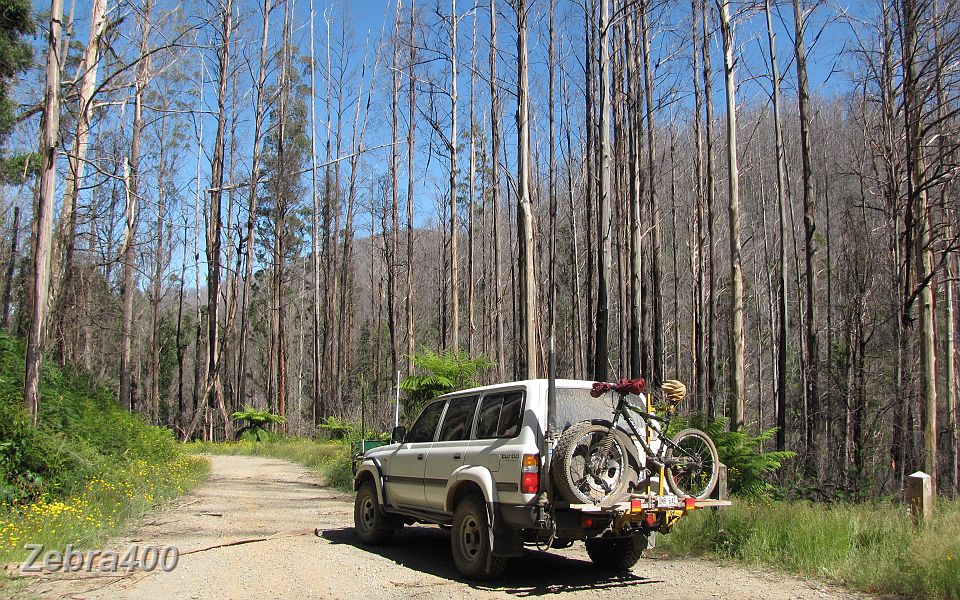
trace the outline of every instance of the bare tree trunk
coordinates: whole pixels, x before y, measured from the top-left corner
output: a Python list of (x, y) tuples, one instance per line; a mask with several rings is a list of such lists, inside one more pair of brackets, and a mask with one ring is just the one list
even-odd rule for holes
[(253, 275), (257, 204), (259, 180), (259, 168), (260, 150), (264, 118), (264, 103), (266, 91), (266, 71), (268, 58), (268, 37), (272, 0), (264, 0), (259, 70), (255, 90), (254, 135), (252, 142), (251, 175), (249, 182), (245, 247), (246, 252), (244, 277), (241, 298), (241, 319), (238, 346), (237, 375), (237, 390), (238, 404), (246, 401), (246, 393), (249, 325), (250, 297)]
[[(185, 250), (182, 255), (182, 261), (180, 275), (178, 299), (177, 326), (175, 338), (177, 362), (177, 415), (172, 421), (176, 434), (176, 429), (182, 430), (185, 416), (184, 395), (184, 359), (185, 351), (188, 345), (183, 343), (183, 311), (186, 264), (187, 253)], [(184, 232), (184, 243), (186, 240), (186, 226)]]
[(450, 35), (451, 90), (450, 95), (451, 117), (449, 147), (450, 157), (449, 187), (450, 219), (449, 223), (450, 247), (450, 346), (454, 352), (460, 351), (459, 334), (459, 314), (458, 233), (457, 168), (457, 146), (458, 140), (457, 117), (457, 80), (458, 76), (457, 49), (457, 32), (458, 20), (456, 0), (451, 0)]
[(695, 224), (696, 239), (692, 246), (692, 279), (693, 295), (692, 299), (694, 327), (693, 338), (693, 380), (695, 407), (702, 412), (705, 408), (704, 400), (707, 393), (705, 370), (704, 296), (703, 287), (704, 270), (703, 233), (704, 198), (703, 181), (703, 144), (701, 132), (701, 124), (703, 117), (703, 95), (700, 83), (699, 59), (702, 53), (702, 48), (699, 43), (699, 21), (700, 15), (699, 0), (691, 0), (691, 13), (692, 63), (694, 95), (694, 108), (693, 131), (695, 147), (694, 162)]
[(468, 255), (467, 280), (468, 354), (473, 357), (475, 350), (475, 305), (474, 301), (475, 289), (475, 225), (474, 221), (475, 205), (476, 153), (475, 89), (476, 71), (476, 27), (477, 23), (476, 12), (473, 14), (473, 32), (471, 50), (469, 115), (469, 162), (468, 185)]
[(948, 460), (948, 465), (949, 476), (954, 487), (954, 494), (960, 487), (960, 465), (958, 465), (958, 449), (960, 449), (960, 433), (957, 414), (958, 409), (957, 396), (956, 361), (956, 329), (954, 304), (955, 300), (955, 280), (957, 276), (956, 261), (954, 253), (950, 252), (946, 260), (946, 294), (945, 298), (946, 310), (946, 346), (945, 350), (946, 372), (946, 390), (947, 410), (946, 417), (949, 434), (950, 446)]
[(653, 356), (651, 377), (655, 385), (663, 381), (665, 357), (663, 327), (663, 299), (660, 227), (660, 212), (658, 198), (656, 192), (654, 119), (653, 98), (653, 75), (651, 66), (650, 31), (648, 20), (649, 2), (644, 0), (640, 7), (641, 26), (643, 39), (641, 44), (644, 67), (646, 114), (648, 200), (650, 207), (651, 233), (651, 259), (652, 285), (651, 294), (653, 314)]
[(640, 84), (636, 64), (636, 33), (633, 10), (628, 8), (625, 21), (626, 55), (626, 80), (629, 124), (627, 133), (629, 157), (629, 264), (630, 280), (629, 317), (629, 339), (630, 377), (639, 377), (643, 375), (641, 361), (641, 289), (642, 283), (641, 221), (640, 142), (641, 128), (640, 124), (639, 95)]
[[(317, 178), (318, 162), (316, 146), (317, 133), (316, 126), (316, 81), (314, 14), (314, 1), (310, 0), (309, 6), (310, 14), (310, 93), (311, 169), (312, 223), (311, 241), (313, 276), (312, 295), (312, 322), (313, 326), (312, 345), (312, 370), (313, 374), (312, 403), (313, 424), (320, 424), (325, 412), (320, 392), (321, 378), (321, 314), (320, 239), (319, 216), (320, 211)], [(394, 148), (397, 141), (394, 135)]]
[(219, 317), (222, 251), (221, 214), (222, 189), (224, 178), (225, 135), (227, 124), (225, 109), (228, 91), (230, 60), (230, 48), (233, 25), (232, 18), (232, 0), (226, 0), (221, 14), (220, 45), (218, 56), (218, 72), (219, 84), (217, 100), (217, 128), (211, 166), (212, 170), (209, 218), (206, 229), (208, 333), (208, 367), (206, 385), (211, 416), (215, 409), (219, 410), (223, 423), (225, 436), (229, 439), (232, 435), (232, 424), (224, 405), (222, 383), (220, 373), (220, 321)]
[(908, 212), (912, 210), (912, 227), (906, 233), (913, 246), (915, 276), (914, 280), (918, 288), (917, 296), (920, 306), (920, 340), (921, 378), (923, 405), (923, 423), (924, 471), (931, 476), (934, 496), (937, 488), (937, 401), (935, 319), (933, 292), (933, 252), (931, 246), (931, 231), (923, 133), (924, 124), (920, 77), (918, 69), (918, 29), (921, 17), (919, 8), (914, 0), (902, 0), (902, 9), (904, 80), (903, 86), (906, 152)]
[(777, 429), (776, 440), (776, 451), (784, 451), (786, 447), (786, 394), (788, 327), (787, 317), (788, 313), (786, 290), (786, 211), (785, 163), (780, 112), (780, 75), (778, 67), (774, 32), (771, 13), (770, 0), (765, 0), (765, 10), (767, 23), (768, 43), (771, 59), (771, 76), (773, 84), (773, 101), (774, 139), (776, 156), (777, 194), (779, 225), (779, 263), (778, 302), (779, 312), (777, 324), (777, 333), (776, 393), (775, 416)]
[[(167, 180), (167, 146), (161, 142), (159, 150), (158, 165), (157, 213), (156, 236), (154, 255), (154, 273), (151, 297), (151, 329), (150, 340), (151, 350), (149, 403), (147, 412), (154, 424), (159, 424), (160, 368), (160, 306), (163, 287), (162, 283), (164, 263), (164, 251), (165, 187)], [(159, 139), (164, 140), (166, 136), (166, 113), (162, 113), (160, 120), (160, 130)]]
[(496, 328), (496, 358), (499, 380), (505, 379), (506, 375), (505, 367), (507, 358), (505, 353), (504, 336), (502, 269), (500, 257), (501, 237), (498, 223), (501, 206), (500, 193), (500, 143), (499, 126), (500, 122), (499, 85), (497, 81), (497, 37), (496, 28), (497, 14), (494, 0), (490, 0), (490, 10), (491, 20), (489, 65), (490, 71), (491, 115), (491, 146), (492, 150), (491, 167), (491, 180), (493, 215), (493, 251), (494, 273)]
[(569, 111), (570, 103), (567, 83), (563, 79), (565, 72), (562, 65), (560, 69), (563, 115), (563, 120), (565, 127), (566, 151), (566, 164), (569, 220), (571, 234), (569, 259), (572, 272), (572, 281), (570, 289), (570, 305), (573, 318), (572, 331), (573, 342), (572, 347), (573, 354), (571, 378), (585, 377), (585, 347), (583, 331), (584, 325), (584, 314), (581, 298), (581, 276), (580, 272), (577, 209), (574, 196), (574, 166), (570, 115)]
[(0, 313), (0, 329), (6, 330), (9, 326), (10, 312), (13, 292), (14, 278), (19, 251), (18, 247), (20, 230), (21, 212), (19, 206), (13, 206), (14, 213), (10, 240), (10, 248), (7, 266), (5, 273), (5, 279), (2, 298), (2, 313)]
[(414, 298), (413, 272), (414, 242), (413, 222), (414, 212), (413, 200), (414, 192), (414, 145), (415, 123), (415, 96), (416, 86), (414, 68), (416, 60), (415, 33), (415, 0), (411, 0), (410, 8), (408, 74), (409, 83), (408, 100), (409, 119), (407, 140), (408, 160), (407, 217), (407, 247), (406, 286), (407, 290), (406, 307), (407, 343), (407, 377), (414, 373), (414, 365), (411, 358), (415, 351)]
[[(68, 169), (55, 245), (54, 258), (58, 270), (51, 283), (50, 297), (56, 319), (63, 322), (65, 298), (68, 293), (72, 276), (72, 263), (77, 224), (76, 205), (78, 192), (83, 175), (94, 109), (93, 99), (99, 68), (99, 47), (106, 24), (107, 0), (93, 0), (90, 17), (91, 27), (83, 57), (77, 68), (79, 82), (78, 89), (78, 107), (72, 151), (68, 157)], [(62, 364), (65, 359), (64, 341), (58, 337), (58, 353)]]
[(599, 66), (600, 78), (601, 105), (599, 122), (600, 132), (599, 220), (599, 252), (596, 318), (596, 347), (594, 357), (594, 378), (603, 381), (609, 377), (608, 364), (608, 294), (611, 256), (612, 250), (610, 204), (610, 165), (611, 155), (609, 122), (611, 106), (610, 92), (609, 53), (609, 0), (600, 0), (600, 62)]
[(398, 273), (399, 185), (399, 149), (398, 145), (399, 113), (399, 91), (400, 85), (399, 54), (401, 19), (401, 4), (398, 0), (393, 41), (392, 95), (391, 100), (392, 119), (391, 124), (391, 209), (391, 224), (388, 245), (385, 239), (387, 250), (387, 276), (388, 280), (387, 291), (388, 325), (390, 340), (391, 365), (390, 382), (394, 379), (399, 368), (397, 321), (397, 295), (398, 291), (397, 280)]
[(729, 10), (729, 0), (721, 0), (721, 24), (725, 61), (726, 106), (727, 120), (728, 208), (730, 236), (731, 286), (732, 346), (731, 351), (732, 358), (731, 387), (733, 398), (731, 430), (738, 431), (744, 424), (745, 374), (743, 316), (743, 284), (740, 233), (739, 198), (739, 174), (737, 154), (737, 133), (734, 62), (734, 33)]
[(140, 177), (139, 166), (141, 150), (141, 139), (143, 127), (143, 108), (145, 89), (148, 83), (150, 65), (149, 52), (149, 38), (152, 26), (150, 21), (155, 0), (146, 0), (141, 15), (141, 36), (139, 48), (140, 61), (138, 65), (135, 87), (135, 102), (131, 144), (128, 162), (129, 173), (127, 184), (127, 205), (126, 214), (127, 220), (123, 256), (122, 329), (122, 338), (119, 391), (121, 404), (131, 410), (135, 409), (132, 393), (132, 370), (133, 302), (136, 289), (134, 276), (136, 253), (136, 239), (138, 222), (139, 182)]
[(805, 472), (811, 475), (816, 469), (816, 455), (819, 421), (819, 403), (818, 372), (819, 368), (817, 318), (816, 234), (815, 203), (813, 188), (809, 133), (809, 93), (804, 36), (805, 18), (801, 8), (800, 0), (793, 0), (796, 68), (797, 72), (802, 168), (805, 247), (806, 327), (806, 396), (809, 404), (807, 414), (807, 436), (805, 440)]
[(530, 174), (529, 105), (528, 62), (526, 35), (526, 0), (516, 0), (518, 35), (517, 39), (518, 59), (518, 177), (517, 185), (518, 195), (518, 208), (520, 219), (518, 234), (521, 250), (519, 254), (520, 262), (518, 269), (521, 275), (523, 301), (522, 306), (523, 321), (521, 345), (524, 350), (524, 370), (527, 379), (535, 379), (538, 373), (537, 350), (537, 325), (536, 281), (534, 262), (534, 240), (532, 202), (530, 196)]
[(708, 278), (707, 327), (707, 386), (706, 411), (709, 418), (716, 417), (717, 376), (717, 363), (716, 348), (717, 344), (716, 307), (717, 302), (715, 253), (716, 249), (716, 232), (714, 208), (715, 186), (714, 143), (713, 80), (711, 55), (712, 35), (710, 14), (707, 8), (706, 0), (700, 0), (701, 16), (701, 23), (703, 31), (702, 42), (705, 113), (705, 143), (706, 165), (705, 197), (706, 201), (708, 258), (707, 263)]
[(52, 0), (50, 23), (47, 39), (48, 51), (46, 63), (46, 78), (41, 145), (42, 160), (38, 203), (34, 221), (35, 238), (31, 259), (30, 301), (31, 311), (27, 340), (24, 391), (24, 404), (34, 424), (37, 423), (40, 406), (40, 391), (42, 375), (43, 348), (47, 311), (47, 297), (50, 280), (53, 210), (55, 201), (57, 149), (56, 144), (59, 126), (60, 96), (60, 67), (62, 59), (61, 37), (63, 6), (62, 0)]

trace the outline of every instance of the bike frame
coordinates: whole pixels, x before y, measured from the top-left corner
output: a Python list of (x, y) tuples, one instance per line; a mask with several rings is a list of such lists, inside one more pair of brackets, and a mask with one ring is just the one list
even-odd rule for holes
[[(623, 418), (645, 451), (648, 461), (652, 461), (657, 468), (668, 467), (663, 459), (667, 445), (685, 454), (684, 449), (672, 442), (666, 434), (670, 421), (670, 417), (664, 418), (641, 409), (630, 403), (626, 394), (619, 394), (619, 399), (614, 411), (611, 426), (611, 430), (616, 428), (619, 418)], [(663, 424), (662, 430), (658, 433), (661, 443), (659, 451), (655, 453), (646, 441), (645, 436), (641, 434), (636, 424), (630, 415), (631, 411), (636, 413), (644, 420), (644, 424), (648, 426), (652, 420)]]

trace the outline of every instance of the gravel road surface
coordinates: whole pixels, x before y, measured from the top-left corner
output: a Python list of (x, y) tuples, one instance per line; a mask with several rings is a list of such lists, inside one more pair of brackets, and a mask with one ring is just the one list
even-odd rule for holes
[[(532, 550), (512, 562), (502, 580), (477, 584), (464, 581), (453, 566), (447, 533), (434, 525), (404, 528), (389, 547), (361, 547), (352, 532), (353, 497), (327, 488), (308, 470), (290, 462), (256, 457), (212, 456), (212, 474), (195, 491), (141, 521), (126, 537), (114, 541), (112, 548), (123, 549), (133, 543), (177, 546), (182, 554), (174, 571), (105, 576), (78, 575), (39, 578), (26, 591), (43, 598), (231, 599), (254, 598), (338, 598), (363, 600), (421, 598), (463, 599), (520, 598), (551, 595), (564, 599), (596, 598), (719, 599), (865, 598), (821, 583), (700, 560), (644, 558), (628, 573), (614, 574), (594, 569), (580, 543), (571, 548), (547, 553)], [(265, 540), (231, 545), (227, 543), (273, 537)]]

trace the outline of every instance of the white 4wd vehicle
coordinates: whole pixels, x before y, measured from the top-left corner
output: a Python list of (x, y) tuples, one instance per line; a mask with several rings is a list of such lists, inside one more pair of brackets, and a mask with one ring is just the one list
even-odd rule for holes
[[(531, 380), (483, 387), (447, 394), (428, 404), (408, 432), (402, 426), (394, 429), (393, 443), (366, 451), (355, 463), (355, 530), (362, 543), (383, 544), (404, 524), (425, 523), (450, 526), (452, 554), (458, 571), (472, 579), (498, 577), (511, 557), (521, 556), (524, 544), (561, 548), (584, 539), (591, 560), (603, 568), (629, 569), (637, 562), (643, 549), (653, 545), (656, 531), (666, 532), (687, 511), (708, 502), (664, 493), (662, 477), (649, 477), (645, 446), (659, 455), (656, 423), (648, 426), (644, 419), (641, 431), (616, 429), (617, 443), (612, 453), (608, 442), (599, 476), (593, 475), (594, 487), (604, 487), (603, 501), (585, 502), (560, 489), (561, 476), (550, 477), (550, 457), (571, 445), (562, 434), (598, 424), (610, 425), (611, 405), (610, 399), (592, 397), (590, 381), (556, 380), (554, 401), (548, 402), (549, 380)], [(595, 453), (588, 452), (581, 456), (568, 448), (566, 462), (589, 462)], [(642, 445), (636, 434), (646, 437)]]

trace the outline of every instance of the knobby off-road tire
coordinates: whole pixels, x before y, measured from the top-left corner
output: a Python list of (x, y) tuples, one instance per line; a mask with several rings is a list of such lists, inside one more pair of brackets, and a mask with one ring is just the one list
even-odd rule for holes
[(608, 504), (619, 502), (627, 498), (631, 491), (631, 485), (637, 483), (639, 476), (630, 452), (632, 441), (618, 429), (614, 430), (612, 443), (605, 465), (603, 478), (611, 489), (608, 493), (588, 472), (591, 460), (597, 453), (602, 442), (610, 430), (608, 426), (585, 421), (574, 424), (562, 434), (552, 455), (552, 479), (561, 498), (571, 503)]
[(378, 499), (374, 483), (368, 480), (362, 483), (357, 493), (354, 512), (355, 532), (362, 543), (370, 545), (381, 545), (391, 540), (394, 534), (395, 527), (391, 527), (387, 517), (378, 505)]
[(622, 571), (631, 569), (640, 559), (643, 551), (647, 546), (646, 536), (636, 535), (629, 537), (622, 537), (592, 538), (586, 540), (586, 549), (589, 557), (597, 568)]
[[(667, 471), (667, 483), (672, 492), (682, 497), (689, 496), (699, 499), (708, 498), (713, 491), (717, 483), (719, 474), (719, 457), (715, 444), (707, 434), (697, 429), (684, 429), (673, 438), (673, 442), (685, 450), (697, 455), (700, 460), (700, 469), (681, 469), (674, 465)], [(668, 447), (664, 458), (669, 465), (671, 460), (684, 456), (672, 447)]]
[(451, 530), (451, 547), (455, 566), (462, 575), (471, 580), (485, 580), (495, 578), (502, 574), (508, 563), (508, 557), (494, 556), (492, 552), (489, 520), (484, 500), (475, 496), (467, 496), (460, 501), (455, 509), (453, 523)]

